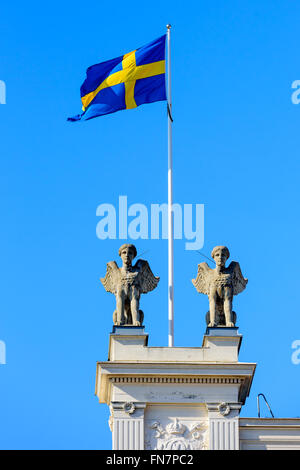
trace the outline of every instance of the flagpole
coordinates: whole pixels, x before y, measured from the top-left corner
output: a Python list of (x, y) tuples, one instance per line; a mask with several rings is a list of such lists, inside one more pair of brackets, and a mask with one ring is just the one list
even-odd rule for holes
[(168, 347), (174, 347), (174, 266), (173, 227), (172, 207), (173, 203), (173, 173), (172, 150), (172, 111), (171, 88), (171, 64), (170, 41), (170, 35), (171, 25), (167, 24), (167, 51), (168, 55), (167, 59), (168, 67), (168, 99), (167, 103), (168, 109), (168, 318), (169, 324)]

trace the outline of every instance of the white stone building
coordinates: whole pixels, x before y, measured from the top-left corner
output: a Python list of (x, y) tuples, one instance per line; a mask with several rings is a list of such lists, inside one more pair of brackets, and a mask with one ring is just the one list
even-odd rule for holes
[(110, 336), (108, 362), (97, 362), (96, 385), (96, 393), (101, 403), (105, 403), (110, 407), (111, 413), (109, 424), (112, 432), (112, 449), (117, 450), (141, 450), (145, 449), (180, 450), (235, 450), (300, 449), (300, 419), (291, 419), (239, 418), (240, 410), (249, 394), (255, 370), (256, 364), (239, 362), (238, 355), (242, 337), (236, 328), (208, 328), (203, 340), (202, 347), (189, 348), (177, 347), (148, 347), (148, 335), (144, 333), (144, 327), (114, 326), (113, 332)]

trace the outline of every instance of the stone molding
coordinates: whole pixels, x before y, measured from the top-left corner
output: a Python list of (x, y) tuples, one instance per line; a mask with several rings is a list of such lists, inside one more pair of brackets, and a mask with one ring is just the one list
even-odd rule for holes
[(109, 377), (109, 381), (113, 383), (172, 383), (205, 384), (222, 384), (220, 385), (229, 384), (243, 384), (245, 379), (237, 377), (170, 377), (151, 377), (147, 376), (141, 377), (132, 377), (116, 376), (114, 377)]

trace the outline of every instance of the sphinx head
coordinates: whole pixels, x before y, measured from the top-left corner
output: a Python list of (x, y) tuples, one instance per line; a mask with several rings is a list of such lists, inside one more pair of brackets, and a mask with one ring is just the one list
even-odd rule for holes
[(123, 262), (124, 266), (131, 266), (133, 260), (136, 256), (137, 255), (137, 251), (135, 246), (131, 244), (123, 244), (119, 249), (119, 255), (121, 258)]
[(213, 248), (211, 255), (215, 262), (217, 266), (221, 267), (225, 267), (226, 262), (230, 255), (229, 249), (225, 246), (217, 246)]

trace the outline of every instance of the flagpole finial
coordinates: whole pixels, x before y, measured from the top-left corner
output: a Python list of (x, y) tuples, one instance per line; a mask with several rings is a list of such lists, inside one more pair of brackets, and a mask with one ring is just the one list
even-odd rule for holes
[(167, 29), (171, 29), (171, 24), (168, 24), (166, 25)]

